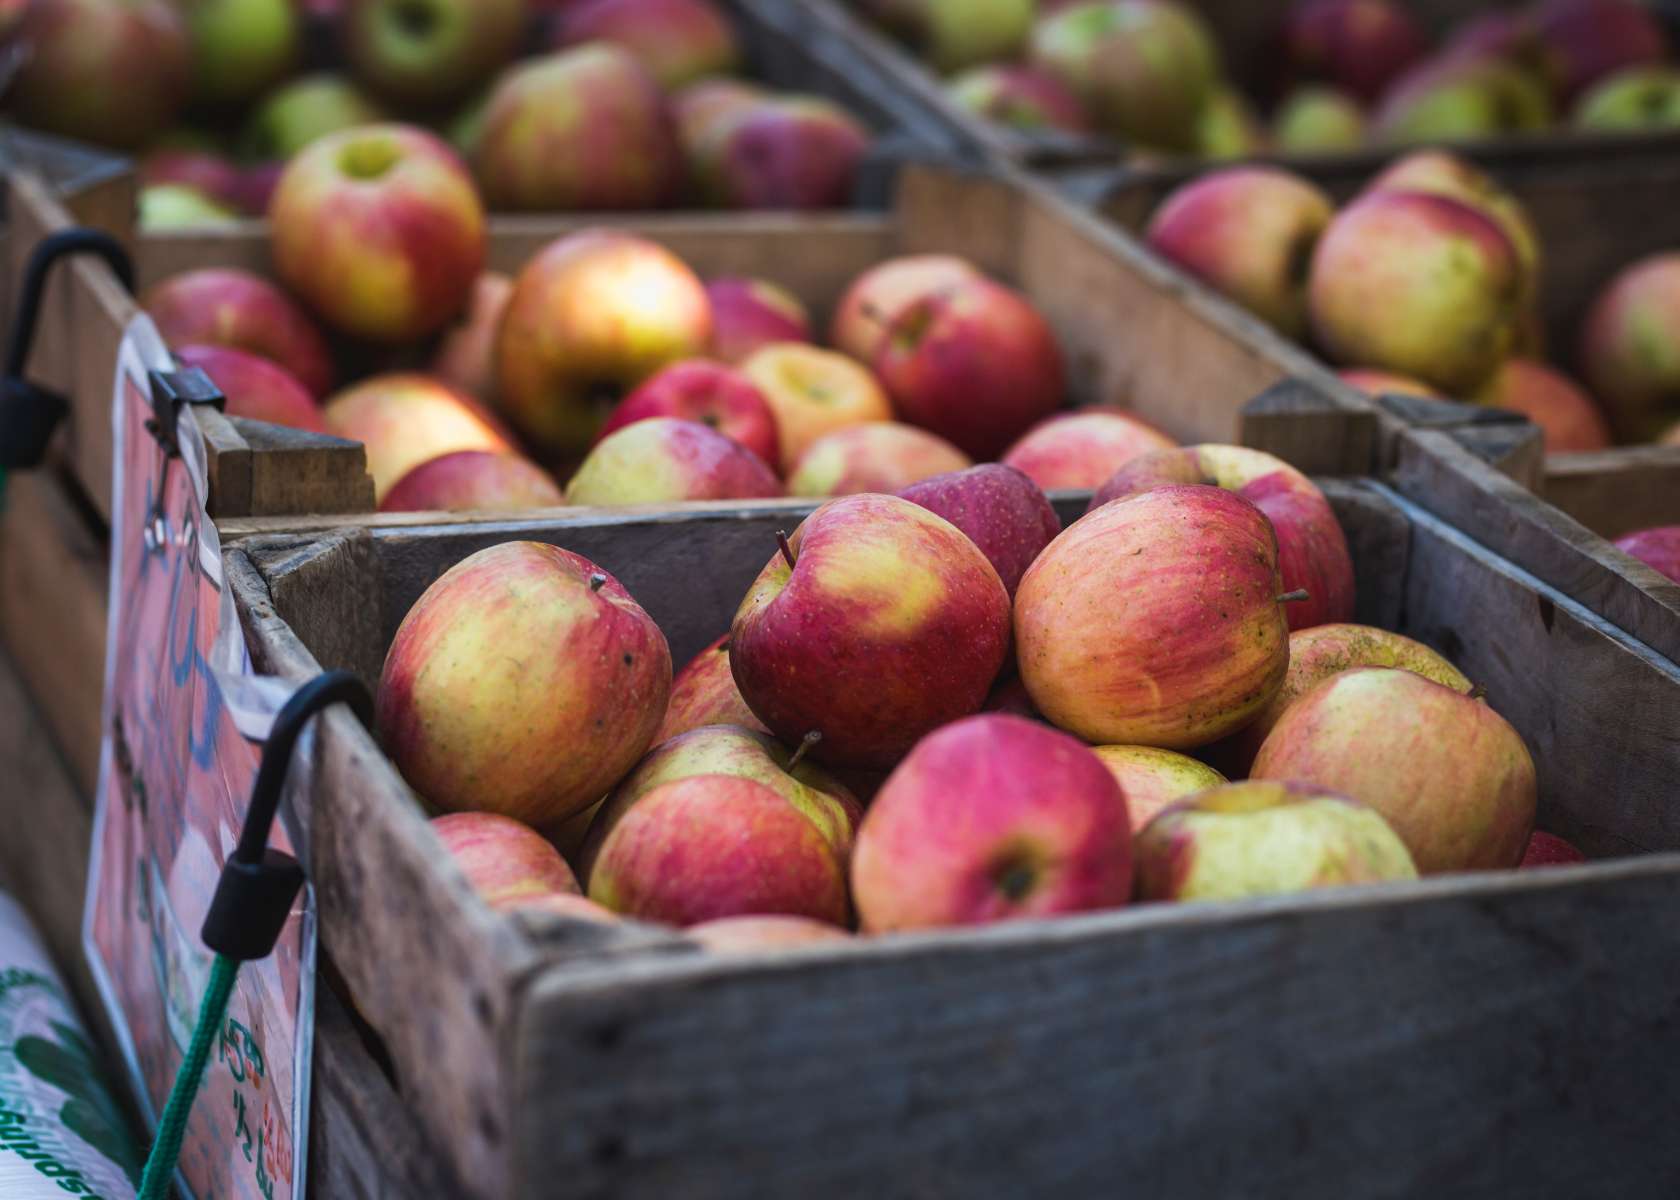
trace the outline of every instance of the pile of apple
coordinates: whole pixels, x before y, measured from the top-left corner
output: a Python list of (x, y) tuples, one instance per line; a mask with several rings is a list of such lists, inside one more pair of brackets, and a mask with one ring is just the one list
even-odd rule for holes
[(1652, 12), (1632, 0), (1550, 0), (1470, 17), (1436, 49), (1401, 0), (1297, 0), (1277, 31), (1270, 123), (1261, 119), (1253, 102), (1224, 78), (1215, 38), (1190, 3), (1160, 0), (857, 0), (854, 5), (950, 75), (946, 91), (957, 104), (998, 123), (1022, 129), (1076, 134), (1105, 133), (1152, 151), (1234, 157), (1270, 151), (1315, 152), (1355, 149), (1362, 145), (1496, 136), (1547, 129), (1561, 122), (1592, 131), (1670, 128), (1680, 125), (1680, 73), (1668, 66), (1667, 38)]
[(389, 648), (377, 693), (377, 734), (473, 883), (492, 905), (691, 926), (713, 948), (734, 948), (1085, 911), (1144, 901), (1225, 899), (1581, 857), (1565, 842), (1534, 833), (1536, 768), (1521, 738), (1447, 659), (1400, 635), (1351, 623), (1354, 577), (1345, 538), (1323, 493), (1298, 471), (1255, 449), (1207, 445), (1148, 452), (1114, 473), (1068, 529), (1027, 475), (1002, 463), (969, 467), (903, 489), (833, 498), (772, 545), (727, 630), (675, 676), (662, 631), (614, 577), (583, 557), (540, 542), (510, 541), (469, 556), (441, 576), (411, 608)]
[[(744, 208), (820, 208), (848, 204), (870, 133), (846, 111), (818, 97), (774, 93), (730, 76), (743, 62), (737, 33), (712, 0), (331, 0), (312, 18), (295, 0), (29, 0), (0, 8), (10, 21), (0, 36), (21, 46), (24, 62), (5, 100), (25, 124), (93, 142), (143, 152), (141, 214), (145, 227), (193, 225), (265, 213), (279, 167), (317, 138), (343, 129), (400, 119), (432, 125), (468, 159), (488, 206), (500, 210), (642, 210), (681, 203)], [(307, 33), (334, 44), (344, 72), (305, 70)]]

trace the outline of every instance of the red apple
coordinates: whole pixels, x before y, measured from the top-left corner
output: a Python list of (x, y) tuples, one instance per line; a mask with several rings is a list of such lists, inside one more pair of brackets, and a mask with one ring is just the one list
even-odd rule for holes
[(921, 299), (980, 275), (978, 268), (955, 256), (929, 254), (906, 256), (885, 261), (859, 275), (847, 289), (835, 311), (830, 337), (835, 348), (861, 362), (873, 362), (879, 344), (902, 310)]
[(1595, 400), (1565, 375), (1539, 362), (1514, 357), (1505, 361), (1473, 398), (1479, 403), (1516, 412), (1529, 418), (1542, 429), (1546, 454), (1604, 450), (1611, 445), (1610, 429)]
[(236, 204), (242, 212), (250, 216), (259, 217), (266, 216), (286, 164), (280, 160), (250, 165), (240, 172), (235, 199)]
[(1615, 540), (1616, 548), (1647, 564), (1659, 573), (1680, 584), (1680, 526), (1663, 526), (1631, 532)]
[(349, 0), (341, 24), (345, 57), (353, 73), (376, 93), (408, 108), (439, 109), (464, 98), (486, 82), (513, 57), (527, 22), (526, 0)]
[(705, 202), (725, 208), (803, 210), (846, 207), (851, 204), (857, 172), (872, 140), (869, 130), (840, 106), (817, 96), (783, 95), (719, 113), (685, 149), (693, 177)]
[(1033, 131), (1055, 130), (1071, 134), (1083, 134), (1089, 131), (1089, 122), (1079, 98), (1052, 74), (1032, 67), (1008, 63), (992, 63), (973, 68), (952, 79), (946, 86), (946, 94), (957, 106), (993, 122), (1012, 128)]
[(1410, 395), (1433, 399), (1446, 399), (1439, 391), (1420, 381), (1407, 376), (1372, 368), (1347, 368), (1337, 372), (1338, 377), (1345, 383), (1373, 397), (1388, 394)]
[(1225, 777), (1215, 769), (1187, 755), (1158, 747), (1110, 745), (1094, 747), (1093, 752), (1115, 778), (1126, 798), (1131, 829), (1135, 835), (1161, 811), (1176, 802), (1227, 783)]
[(183, 185), (194, 189), (213, 200), (236, 209), (244, 209), (244, 197), (241, 170), (233, 161), (218, 153), (202, 150), (165, 148), (146, 154), (138, 164), (138, 182), (142, 189), (163, 185)]
[(1549, 79), (1567, 104), (1599, 80), (1625, 67), (1661, 63), (1668, 57), (1667, 40), (1656, 12), (1631, 0), (1547, 0), (1536, 8), (1533, 20), (1541, 58)]
[(717, 122), (727, 115), (747, 109), (769, 98), (770, 93), (761, 85), (737, 79), (713, 78), (699, 81), (677, 90), (669, 98), (669, 109), (682, 147), (698, 147)]
[(1680, 251), (1646, 257), (1621, 270), (1597, 296), (1583, 325), (1580, 359), (1585, 380), (1601, 404), (1619, 441), (1645, 441), (1653, 439), (1680, 414)]
[(958, 721), (920, 741), (879, 791), (859, 831), (852, 867), (854, 895), (863, 929), (874, 932), (975, 924), (1118, 907), (1129, 900), (1132, 874), (1127, 800), (1111, 774), (1088, 748), (1066, 734), (1017, 717), (988, 713)]
[(617, 914), (582, 895), (562, 892), (553, 892), (525, 900), (515, 906), (518, 912), (526, 914), (546, 913), (551, 915), (594, 924), (617, 924), (622, 920)]
[(1094, 407), (1049, 417), (1030, 430), (1003, 454), (1001, 462), (1019, 468), (1044, 490), (1066, 489), (1093, 490), (1101, 485), (1129, 461), (1145, 453), (1175, 446), (1173, 440), (1138, 418), (1112, 408)]
[(886, 495), (862, 494), (828, 502), (806, 519), (754, 582), (733, 622), (730, 657), (736, 683), (752, 711), (774, 732), (793, 743), (820, 733), (812, 754), (828, 764), (888, 768), (926, 732), (979, 709), (1005, 660), (1009, 636), (1009, 596), (986, 557), (954, 526), (917, 505)]
[(465, 811), (436, 816), (430, 824), (475, 891), (493, 909), (508, 909), (556, 893), (577, 895), (581, 891), (577, 879), (558, 851), (541, 835), (523, 823), (494, 813)]
[(174, 350), (174, 356), (183, 365), (203, 369), (227, 399), (226, 414), (318, 433), (327, 432), (321, 409), (309, 392), (297, 378), (273, 361), (223, 346), (188, 345)]
[(780, 342), (807, 342), (811, 340), (811, 328), (808, 313), (798, 298), (777, 284), (765, 280), (733, 277), (710, 280), (705, 288), (711, 302), (714, 323), (712, 354), (727, 363), (740, 363), (764, 346)]
[(1044, 718), (1032, 703), (1031, 697), (1017, 674), (1012, 674), (1013, 667), (1006, 664), (1007, 677), (995, 685), (982, 708), (982, 712), (1006, 714), (1043, 722)]
[(567, 485), (566, 502), (576, 505), (607, 506), (776, 497), (784, 494), (780, 479), (758, 455), (702, 423), (666, 417), (656, 417), (630, 424), (606, 436), (589, 454)]
[(289, 370), (318, 399), (333, 389), (334, 368), (326, 342), (311, 319), (276, 286), (244, 270), (208, 268), (173, 275), (149, 289), (140, 300), (166, 341), (174, 345), (207, 344), (231, 347), (274, 361)]
[(804, 917), (785, 915), (745, 915), (712, 919), (689, 927), (685, 931), (686, 937), (698, 942), (709, 952), (716, 954), (754, 954), (779, 951), (817, 943), (848, 941), (851, 936), (847, 930), (833, 924)]
[(825, 435), (847, 427), (891, 420), (893, 412), (886, 394), (870, 371), (846, 356), (802, 343), (775, 343), (761, 348), (740, 365), (741, 372), (759, 388), (773, 411), (778, 435), (777, 465), (784, 471), (790, 471), (809, 446)]
[(681, 734), (709, 725), (730, 725), (768, 733), (740, 695), (732, 674), (729, 655), (729, 636), (727, 632), (703, 650), (675, 676), (664, 720), (654, 738), (654, 744), (658, 745)]
[(929, 478), (900, 490), (900, 497), (919, 505), (951, 522), (974, 542), (995, 568), (1012, 599), (1023, 573), (1061, 530), (1061, 521), (1042, 490), (1025, 473), (1013, 467), (992, 463)]
[(965, 469), (972, 465), (967, 456), (947, 441), (924, 430), (894, 422), (874, 422), (841, 429), (819, 438), (806, 449), (788, 475), (788, 493), (795, 496), (828, 497), (867, 492), (894, 492), (927, 478)]
[(1300, 0), (1288, 14), (1284, 37), (1285, 70), (1296, 78), (1328, 81), (1367, 102), (1374, 102), (1395, 78), (1426, 55), (1429, 41), (1405, 5), (1391, 0)]
[(560, 506), (565, 502), (560, 488), (543, 469), (515, 454), (483, 450), (462, 450), (434, 457), (410, 469), (386, 493), (378, 508), (383, 512), (428, 511), (507, 510)]
[(743, 374), (720, 364), (703, 360), (689, 360), (669, 365), (643, 383), (615, 408), (601, 429), (601, 438), (635, 422), (657, 417), (669, 417), (701, 423), (745, 447), (773, 467), (778, 461), (778, 436), (775, 415), (761, 390)]
[(334, 396), (325, 407), (324, 418), (329, 433), (366, 444), (368, 470), (374, 481), (376, 498), (381, 501), (396, 483), (421, 463), (454, 451), (471, 450), (511, 453), (515, 448), (498, 422), (471, 397), (438, 380), (420, 374), (398, 373), (375, 376)]
[(1527, 869), (1571, 865), (1587, 861), (1586, 856), (1576, 847), (1565, 839), (1537, 829), (1531, 836), (1523, 857), (1518, 866)]
[(631, 52), (666, 90), (673, 90), (704, 76), (731, 74), (742, 56), (728, 19), (710, 0), (580, 0), (562, 9), (557, 17), (553, 42), (558, 48), (593, 41), (613, 42)]
[(584, 558), (549, 545), (515, 541), (489, 547), (461, 561), (430, 586), (403, 619), (387, 654), (376, 697), (377, 723), (383, 745), (410, 785), (440, 809), (494, 811), (541, 828), (592, 805), (643, 756), (664, 712), (671, 681), (670, 655), (662, 632), (617, 581)]
[(465, 312), (458, 323), (445, 331), (431, 362), (431, 373), (458, 388), (488, 402), (494, 395), (494, 345), (501, 318), (513, 290), (513, 279), (497, 272), (484, 272), (475, 281)]

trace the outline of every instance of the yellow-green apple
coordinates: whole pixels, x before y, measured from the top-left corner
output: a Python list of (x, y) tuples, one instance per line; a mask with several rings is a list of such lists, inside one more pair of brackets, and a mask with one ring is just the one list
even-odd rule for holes
[(583, 557), (546, 544), (517, 541), (492, 546), (463, 559), (431, 585), (404, 617), (387, 653), (375, 700), (381, 742), (410, 785), (437, 809), (497, 812), (538, 828), (557, 823), (598, 801), (644, 754), (664, 712), (671, 681), (670, 655), (663, 633), (616, 579)]
[(247, 120), (240, 134), (239, 149), (245, 158), (257, 160), (287, 160), (319, 137), (358, 126), (382, 123), (389, 119), (383, 108), (366, 96), (349, 80), (331, 73), (318, 73), (295, 78), (268, 95)]
[(1645, 563), (1661, 574), (1680, 584), (1680, 526), (1662, 526), (1635, 531), (1618, 538), (1614, 543), (1618, 549)]
[(793, 496), (830, 497), (866, 492), (894, 492), (934, 476), (963, 470), (973, 465), (967, 455), (944, 439), (917, 427), (893, 422), (874, 422), (833, 431), (814, 441), (799, 458), (788, 475), (788, 493)]
[(1421, 873), (1513, 867), (1520, 861), (1534, 824), (1537, 792), (1535, 765), (1520, 735), (1485, 702), (1402, 669), (1364, 668), (1339, 672), (1303, 695), (1285, 710), (1259, 750), (1251, 778), (1288, 781), (1345, 795), (1375, 808), (1400, 834)]
[(26, 125), (67, 137), (125, 149), (139, 147), (168, 127), (187, 98), (192, 68), (190, 38), (178, 6), (168, 0), (33, 0), (11, 42), (27, 49), (6, 92), (10, 113)]
[(1585, 381), (1603, 407), (1618, 440), (1635, 442), (1652, 440), (1680, 414), (1680, 252), (1666, 252), (1638, 260), (1618, 273), (1596, 297), (1581, 331), (1580, 360)]
[(337, 329), (362, 339), (387, 343), (410, 341), (438, 331), (460, 313), (483, 266), (487, 241), (485, 213), (466, 167), (446, 142), (417, 127), (375, 124), (322, 137), (293, 158), (283, 172), (270, 207), (273, 258), (279, 277)]
[(1406, 845), (1382, 815), (1371, 808), (1309, 784), (1251, 781), (1228, 784), (1181, 801), (1161, 812), (1138, 833), (1134, 845), (1138, 899), (1145, 901), (1233, 900), (1327, 887), (1415, 879), (1418, 872)]
[(1643, 130), (1670, 129), (1680, 125), (1680, 71), (1668, 66), (1644, 66), (1625, 69), (1604, 79), (1581, 97), (1573, 112), (1572, 125), (1583, 130)]
[(271, 360), (225, 346), (189, 345), (174, 349), (173, 354), (182, 365), (203, 369), (226, 397), (226, 414), (324, 434), (326, 428), (320, 407), (301, 382), (287, 370)]
[(611, 44), (591, 43), (553, 55), (527, 60), (503, 73), (486, 110), (473, 159), (475, 173), (491, 208), (515, 210), (622, 210), (654, 208), (673, 198), (683, 170), (679, 145), (658, 85), (630, 53)]
[(302, 24), (292, 0), (191, 0), (181, 6), (192, 38), (195, 99), (210, 105), (238, 105), (249, 101), (292, 73), (301, 50)]
[(1521, 413), (1541, 428), (1546, 454), (1604, 450), (1611, 445), (1610, 429), (1595, 400), (1566, 375), (1540, 362), (1521, 358), (1507, 359), (1474, 396), (1477, 403)]
[(1193, 139), (1194, 152), (1210, 160), (1229, 160), (1250, 157), (1263, 153), (1269, 148), (1269, 134), (1250, 101), (1237, 88), (1222, 84), (1216, 86), (1207, 98), (1197, 119)]
[(594, 41), (614, 42), (636, 56), (665, 90), (674, 90), (705, 76), (728, 75), (738, 67), (742, 55), (728, 19), (711, 0), (578, 0), (556, 14), (554, 45), (562, 47)]
[(1006, 127), (1032, 131), (1059, 131), (1072, 134), (1089, 132), (1089, 124), (1079, 98), (1053, 75), (1033, 67), (1010, 63), (990, 63), (967, 70), (946, 83), (946, 95), (960, 108)]
[(1375, 101), (1395, 79), (1428, 53), (1427, 37), (1405, 4), (1389, 0), (1302, 0), (1294, 5), (1285, 20), (1283, 36), (1284, 72), (1293, 79), (1326, 81), (1366, 103)]
[(863, 363), (872, 362), (878, 345), (903, 309), (921, 299), (980, 275), (979, 269), (963, 259), (950, 255), (928, 254), (892, 258), (863, 272), (848, 287), (836, 309), (829, 338), (836, 349)]
[(385, 512), (491, 510), (507, 510), (561, 506), (566, 501), (555, 481), (537, 465), (515, 454), (483, 450), (461, 450), (431, 458), (410, 469), (386, 492), (378, 507)]
[(976, 459), (994, 459), (1037, 422), (1055, 411), (1064, 400), (1065, 384), (1061, 347), (1046, 321), (1023, 295), (988, 279), (978, 276), (951, 284), (902, 306), (876, 347), (872, 365), (901, 419), (940, 435)]
[(1451, 393), (1470, 391), (1490, 375), (1511, 349), (1523, 308), (1527, 277), (1519, 254), (1498, 224), (1479, 209), (1448, 196), (1417, 192), (1375, 192), (1337, 213), (1319, 240), (1310, 269), (1308, 300), (1311, 323), (1318, 342), (1335, 361), (1408, 374)]
[(669, 417), (654, 417), (627, 425), (606, 436), (591, 450), (567, 485), (566, 502), (576, 505), (607, 506), (776, 497), (785, 494), (780, 479), (757, 454), (702, 423)]
[(773, 282), (754, 278), (726, 277), (707, 281), (706, 290), (713, 312), (712, 355), (726, 363), (739, 363), (764, 346), (772, 343), (811, 341), (811, 325), (807, 309), (795, 295)]
[(497, 404), (541, 455), (562, 456), (587, 450), (614, 404), (666, 365), (703, 354), (711, 336), (710, 304), (700, 280), (680, 259), (658, 244), (624, 233), (596, 228), (558, 239), (539, 252), (518, 276), (498, 331), (495, 350)]
[(775, 734), (793, 743), (820, 734), (811, 754), (829, 764), (870, 768), (891, 767), (924, 733), (980, 709), (1005, 660), (1009, 637), (1009, 597), (990, 562), (959, 529), (922, 507), (888, 495), (862, 494), (829, 501), (806, 519), (755, 580), (733, 621), (730, 656), (734, 679), (749, 707)]
[(1072, 5), (1045, 16), (1033, 30), (1029, 62), (1056, 77), (1078, 96), (1095, 122), (1107, 130), (1154, 149), (1192, 150), (1197, 120), (1214, 87), (1219, 71), (1218, 54), (1212, 37), (1197, 13), (1170, 0), (1116, 0)]
[(373, 477), (377, 501), (414, 467), (444, 454), (464, 450), (483, 450), (501, 453), (515, 452), (512, 442), (495, 417), (470, 396), (434, 378), (421, 374), (400, 372), (374, 376), (333, 396), (326, 404), (323, 415), (329, 433), (365, 444), (369, 474)]
[(1337, 89), (1320, 86), (1303, 86), (1290, 92), (1273, 116), (1272, 137), (1278, 151), (1287, 154), (1356, 150), (1365, 144), (1366, 120), (1364, 111), (1355, 98)]
[(1552, 121), (1552, 108), (1546, 89), (1536, 77), (1507, 61), (1496, 59), (1431, 59), (1402, 76), (1387, 93), (1373, 116), (1372, 133), (1376, 139), (1393, 143), (1415, 143), (1503, 136), (1545, 129)]
[(802, 210), (843, 207), (851, 204), (857, 172), (872, 139), (868, 129), (842, 107), (819, 96), (780, 95), (723, 111), (709, 121), (698, 139), (684, 146), (694, 181), (704, 202), (728, 208)]
[(377, 94), (405, 107), (437, 108), (461, 100), (489, 79), (512, 58), (527, 24), (526, 0), (348, 0), (341, 25), (345, 58), (354, 74)]
[(193, 187), (179, 184), (162, 184), (142, 187), (137, 194), (137, 228), (146, 231), (184, 229), (233, 224), (240, 219), (240, 214), (233, 208)]
[(830, 923), (793, 915), (744, 915), (713, 919), (685, 929), (685, 936), (701, 944), (706, 951), (717, 954), (753, 954), (769, 951), (773, 952), (819, 943), (849, 940), (851, 936), (847, 930)]
[(1598, 81), (1625, 67), (1663, 62), (1668, 56), (1667, 40), (1654, 9), (1630, 0), (1547, 0), (1535, 9), (1532, 19), (1541, 59), (1548, 78), (1562, 101), (1571, 102)]
[(863, 6), (871, 16), (943, 74), (980, 64), (1015, 58), (1025, 46), (1034, 21), (1035, 7), (1033, 0), (867, 0)]
[(1306, 598), (1292, 602), (1287, 610), (1290, 630), (1350, 620), (1354, 614), (1355, 592), (1353, 566), (1344, 533), (1324, 495), (1311, 480), (1285, 462), (1262, 451), (1236, 446), (1208, 444), (1152, 452), (1129, 462), (1094, 493), (1090, 508), (1162, 486), (1202, 484), (1227, 488), (1253, 503), (1270, 520), (1277, 537), (1278, 560), (1285, 592), (1306, 591)]
[(1267, 166), (1241, 166), (1211, 172), (1174, 191), (1153, 214), (1145, 239), (1154, 250), (1289, 336), (1305, 334), (1308, 270), (1316, 243), (1333, 216), (1334, 205), (1318, 186), (1288, 170)]
[(494, 397), (494, 344), (501, 318), (513, 290), (513, 279), (499, 272), (484, 272), (475, 280), (466, 309), (459, 321), (444, 332), (431, 361), (430, 372), (439, 378), (487, 402)]
[(437, 816), (430, 822), (445, 848), (479, 896), (493, 909), (508, 909), (554, 893), (578, 895), (581, 891), (576, 876), (556, 848), (535, 830), (517, 820), (491, 812), (460, 811)]
[(644, 382), (614, 409), (601, 430), (601, 438), (629, 425), (652, 418), (665, 417), (698, 422), (739, 443), (773, 468), (778, 461), (779, 447), (775, 415), (761, 390), (741, 372), (716, 362), (695, 359), (671, 364)]
[(318, 399), (332, 390), (335, 369), (326, 342), (310, 317), (277, 286), (247, 271), (229, 268), (205, 268), (172, 275), (151, 288), (141, 298), (141, 305), (153, 319), (165, 340), (174, 345), (205, 344), (227, 346), (266, 358), (285, 367)]
[(819, 823), (768, 785), (739, 775), (700, 774), (670, 780), (643, 794), (602, 839), (588, 878), (588, 896), (614, 912), (684, 927), (727, 916), (785, 914), (844, 925), (850, 920), (845, 857)]
[(1388, 394), (1409, 395), (1433, 399), (1446, 399), (1440, 392), (1419, 380), (1392, 372), (1378, 369), (1357, 367), (1344, 369), (1337, 372), (1339, 378), (1345, 383), (1373, 397)]
[(948, 521), (968, 536), (990, 561), (1012, 599), (1025, 570), (1061, 530), (1061, 522), (1045, 494), (1023, 471), (1003, 464), (991, 463), (929, 478), (898, 491), (899, 496), (925, 508)]
[(1136, 456), (1175, 445), (1172, 439), (1138, 418), (1117, 409), (1096, 406), (1046, 418), (1005, 451), (1000, 461), (1024, 471), (1041, 489), (1095, 489)]
[(1570, 842), (1556, 835), (1537, 830), (1532, 834), (1519, 867), (1527, 869), (1569, 865), (1586, 862), (1586, 856)]
[(824, 435), (850, 426), (893, 419), (892, 407), (882, 387), (868, 369), (847, 356), (802, 343), (773, 343), (755, 352), (739, 366), (742, 373), (758, 387), (772, 409), (778, 434), (778, 466), (784, 471), (790, 470), (809, 446)]
[(1403, 635), (1374, 627), (1348, 623), (1332, 623), (1296, 630), (1290, 634), (1288, 667), (1282, 686), (1249, 725), (1210, 749), (1209, 758), (1233, 776), (1247, 775), (1263, 742), (1289, 706), (1324, 680), (1345, 671), (1360, 668), (1392, 668), (1406, 670), (1466, 695), (1472, 691), (1472, 683), (1452, 663), (1429, 647)]
[(681, 734), (709, 725), (728, 725), (768, 733), (740, 695), (730, 667), (729, 638), (727, 632), (703, 650), (680, 671), (674, 679), (665, 716), (654, 738), (656, 746)]
[(1288, 661), (1287, 617), (1275, 535), (1263, 512), (1231, 490), (1195, 485), (1159, 488), (1102, 505), (1066, 529), (1028, 569), (1015, 596), (1014, 631), (1019, 672), (1036, 706), (1054, 724), (1094, 743), (1189, 749), (1212, 742), (1249, 722), (1282, 684)]
[(863, 820), (852, 861), (852, 886), (863, 930), (877, 932), (976, 924), (1119, 907), (1129, 901), (1132, 881), (1131, 836), (1126, 799), (1118, 783), (1092, 751), (1067, 734), (1012, 715), (985, 714), (958, 721), (923, 738), (886, 781)]
[(234, 209), (243, 209), (242, 171), (234, 162), (215, 150), (197, 149), (163, 148), (149, 152), (140, 161), (138, 167), (138, 181), (142, 189), (166, 185), (178, 185), (192, 188), (214, 201)]
[(1224, 785), (1228, 781), (1220, 772), (1192, 757), (1172, 750), (1148, 746), (1107, 745), (1094, 747), (1093, 751), (1118, 782), (1126, 798), (1130, 823), (1134, 835), (1165, 808), (1184, 798)]

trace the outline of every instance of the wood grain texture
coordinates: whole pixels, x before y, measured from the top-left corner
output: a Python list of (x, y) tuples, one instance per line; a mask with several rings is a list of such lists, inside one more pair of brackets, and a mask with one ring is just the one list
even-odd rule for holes
[(1544, 500), (1597, 534), (1612, 539), (1635, 530), (1664, 525), (1680, 524), (1680, 446), (1629, 446), (1601, 452), (1552, 455), (1545, 462)]

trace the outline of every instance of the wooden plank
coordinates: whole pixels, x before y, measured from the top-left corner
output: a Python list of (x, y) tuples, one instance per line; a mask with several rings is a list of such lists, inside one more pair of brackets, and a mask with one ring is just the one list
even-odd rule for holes
[(1612, 539), (1635, 530), (1664, 525), (1680, 524), (1680, 446), (1629, 446), (1602, 452), (1553, 455), (1546, 460), (1543, 496), (1547, 502), (1599, 535)]

